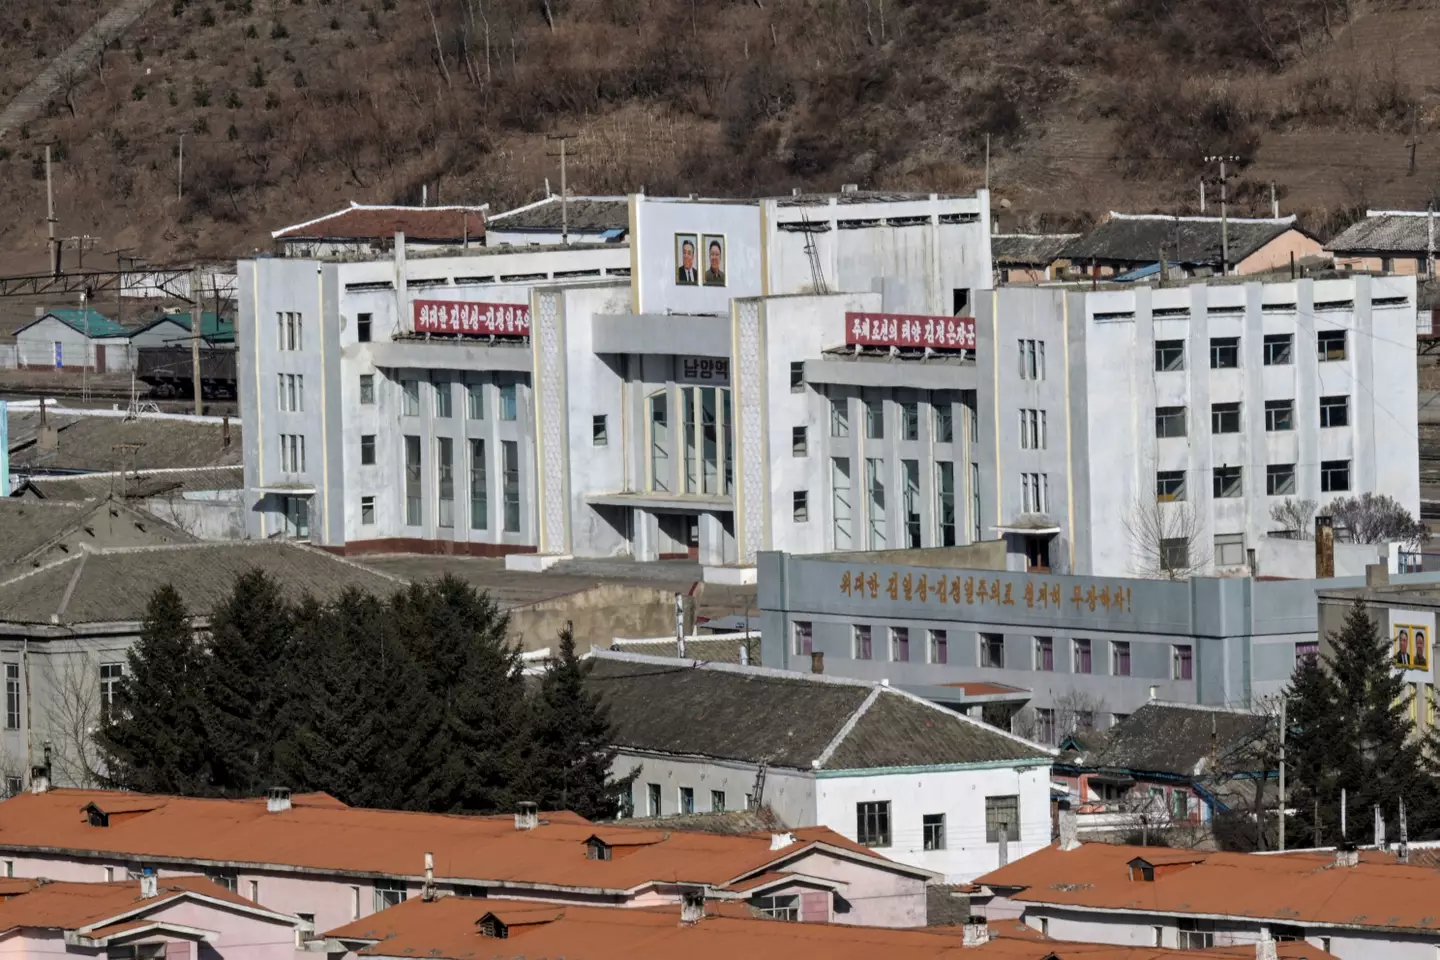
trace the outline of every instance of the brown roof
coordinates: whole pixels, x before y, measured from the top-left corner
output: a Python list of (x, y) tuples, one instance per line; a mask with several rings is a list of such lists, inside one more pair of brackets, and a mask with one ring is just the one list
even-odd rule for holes
[[(154, 863), (274, 865), (311, 873), (419, 878), (427, 851), (434, 853), (436, 875), (447, 881), (516, 888), (538, 885), (626, 892), (660, 881), (701, 883), (719, 886), (768, 869), (813, 848), (833, 850), (893, 873), (929, 877), (929, 872), (894, 863), (820, 826), (793, 831), (795, 842), (775, 851), (770, 833), (726, 836), (676, 830), (663, 833), (613, 825), (600, 828), (570, 813), (543, 814), (541, 827), (517, 831), (513, 816), (462, 816), (338, 807), (332, 798), (293, 797), (291, 810), (270, 814), (264, 800), (227, 800), (163, 797), (154, 810), (133, 813), (106, 826), (93, 826), (83, 812), (88, 805), (136, 795), (112, 792), (59, 789), (40, 794), (23, 794), (0, 803), (0, 849), (15, 851), (43, 848), (81, 854), (87, 851), (138, 858)], [(584, 844), (598, 829), (614, 845), (642, 844), (615, 860), (587, 860)]]
[(104, 883), (54, 882), (42, 880), (15, 881), (0, 903), (0, 930), (23, 928), (86, 930), (89, 937), (97, 938), (123, 932), (122, 928), (145, 924), (127, 919), (134, 911), (152, 909), (178, 899), (206, 898), (251, 912), (271, 913), (259, 909), (255, 903), (225, 889), (205, 876), (165, 877), (157, 886), (157, 896), (148, 899), (141, 896), (139, 879)]
[(1265, 855), (1212, 852), (1187, 854), (1184, 860), (1199, 860), (1192, 865), (1171, 862), (1171, 869), (1152, 880), (1130, 879), (1129, 861), (1167, 856), (1154, 848), (1089, 843), (1066, 853), (1052, 845), (977, 879), (990, 888), (1020, 888), (1009, 897), (1021, 903), (1080, 907), (1128, 913), (1243, 917), (1297, 925), (1320, 923), (1356, 928), (1440, 930), (1440, 873), (1427, 866), (1402, 865), (1385, 859), (1363, 858), (1357, 867), (1336, 868), (1333, 853), (1304, 853)]
[(540, 201), (494, 215), (490, 219), (494, 230), (534, 230), (548, 232), (560, 230), (564, 221), (568, 230), (579, 232), (598, 232), (629, 229), (629, 202), (627, 197), (572, 197), (562, 205), (560, 196), (551, 196)]
[(403, 232), (408, 240), (440, 242), (447, 241), (478, 240), (484, 237), (487, 206), (464, 206), (422, 207), (361, 205), (352, 202), (351, 207), (272, 232), (272, 237), (284, 240), (372, 240), (393, 239), (396, 232)]
[(26, 569), (62, 559), (67, 555), (118, 539), (124, 542), (156, 545), (195, 542), (193, 535), (135, 505), (111, 499), (76, 502), (51, 502), (13, 497), (0, 499), (0, 581), (18, 575)]
[(1047, 266), (1062, 257), (1066, 247), (1081, 236), (1080, 234), (996, 234), (991, 236), (992, 258), (995, 264), (1005, 266)]

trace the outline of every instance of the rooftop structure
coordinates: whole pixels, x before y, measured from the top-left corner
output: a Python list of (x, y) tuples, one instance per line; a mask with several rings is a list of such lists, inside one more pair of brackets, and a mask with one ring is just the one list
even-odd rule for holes
[[(1229, 217), (1225, 225), (1219, 217), (1128, 214), (1113, 212), (1100, 224), (1065, 247), (1064, 254), (1079, 270), (1101, 269), (1103, 275), (1123, 273), (1133, 268), (1153, 265), (1161, 260), (1180, 267), (1186, 276), (1220, 273), (1250, 274), (1287, 266), (1292, 255), (1297, 258), (1321, 253), (1321, 243), (1298, 227), (1294, 217), (1255, 219)], [(1228, 242), (1228, 269), (1222, 271), (1222, 233)]]
[(483, 245), (488, 204), (476, 206), (443, 206), (425, 207), (359, 204), (352, 201), (350, 206), (320, 217), (275, 230), (272, 235), (287, 256), (302, 257), (373, 253), (390, 249), (397, 233), (404, 233), (407, 242), (419, 248), (441, 249)]
[(629, 230), (629, 202), (628, 197), (572, 196), (565, 200), (556, 195), (549, 195), (541, 200), (493, 215), (487, 223), (487, 243), (492, 246), (570, 243), (616, 242), (625, 238)]
[(1326, 244), (1325, 249), (1335, 255), (1336, 266), (1345, 269), (1390, 273), (1413, 274), (1429, 277), (1433, 274), (1432, 258), (1440, 238), (1436, 234), (1435, 215), (1429, 211), (1401, 211), (1367, 210), (1365, 216), (1345, 229)]
[(1060, 234), (995, 234), (990, 238), (997, 283), (1025, 283), (1059, 279), (1064, 270), (1067, 248), (1082, 236), (1077, 233)]
[[(0, 499), (0, 582), (30, 567), (38, 567), (83, 551), (106, 547), (143, 545), (148, 546), (192, 542), (194, 537), (137, 506), (116, 500), (70, 502), (44, 501), (12, 497)], [(9, 613), (0, 607), (0, 620)]]
[(130, 418), (125, 411), (69, 408), (47, 403), (43, 411), (37, 403), (9, 403), (8, 408), (11, 472), (18, 475), (123, 471), (129, 472), (173, 468), (193, 468), (238, 465), (242, 462), (242, 428), (239, 422), (221, 418), (166, 414), (146, 414)]

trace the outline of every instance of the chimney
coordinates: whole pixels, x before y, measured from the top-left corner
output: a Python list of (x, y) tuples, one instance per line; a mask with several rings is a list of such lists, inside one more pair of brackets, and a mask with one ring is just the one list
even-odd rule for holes
[(1366, 587), (1372, 587), (1385, 586), (1389, 584), (1389, 569), (1386, 563), (1366, 564), (1365, 573)]
[(963, 926), (963, 933), (962, 946), (967, 948), (984, 946), (990, 941), (990, 935), (987, 918), (973, 915), (967, 918)]
[(286, 812), (292, 808), (290, 788), (277, 786), (270, 788), (267, 794), (267, 812), (274, 813)]
[(1377, 803), (1373, 808), (1374, 847), (1378, 850), (1383, 850), (1387, 848), (1385, 822), (1380, 806)]
[(31, 771), (30, 792), (37, 794), (47, 793), (51, 787), (51, 766), (52, 748), (50, 742), (46, 741), (43, 746), (43, 763), (32, 767)]
[(55, 452), (58, 448), (58, 429), (49, 421), (45, 397), (40, 399), (39, 416), (40, 423), (37, 444), (40, 450), (46, 452)]
[(1081, 844), (1078, 838), (1078, 817), (1076, 811), (1066, 803), (1059, 810), (1059, 849), (1063, 852), (1069, 852), (1079, 849)]
[(796, 842), (796, 839), (792, 833), (788, 832), (781, 833), (771, 833), (770, 851), (777, 851), (785, 848)]
[(434, 881), (434, 861), (432, 852), (425, 852), (424, 857), (424, 883), (422, 889), (422, 900), (430, 902), (436, 899), (436, 889)]
[(535, 829), (538, 825), (538, 806), (535, 802), (523, 801), (518, 804), (515, 816), (515, 829), (519, 831), (527, 831)]
[(1341, 868), (1351, 868), (1357, 866), (1359, 862), (1359, 854), (1358, 847), (1347, 841), (1340, 844), (1337, 848), (1334, 866)]
[(1148, 689), (1148, 699), (1151, 703), (1158, 699), (1158, 685), (1150, 685)]
[(1316, 515), (1315, 520), (1315, 579), (1328, 579), (1334, 577), (1334, 541), (1333, 518), (1327, 515)]
[(695, 925), (704, 917), (704, 891), (688, 890), (682, 893), (681, 902), (681, 923), (685, 925)]
[(1276, 941), (1271, 938), (1267, 934), (1260, 939), (1256, 944), (1256, 960), (1277, 960), (1277, 948)]
[(811, 670), (812, 674), (824, 674), (824, 655), (823, 651), (813, 651), (811, 654)]
[(998, 866), (1001, 867), (1008, 865), (1008, 824), (1002, 821), (999, 826), (998, 835)]
[(140, 893), (142, 898), (147, 899), (158, 897), (158, 877), (151, 869), (147, 868), (140, 878)]
[(229, 448), (231, 444), (231, 434), (229, 417), (227, 413), (222, 420), (222, 447)]

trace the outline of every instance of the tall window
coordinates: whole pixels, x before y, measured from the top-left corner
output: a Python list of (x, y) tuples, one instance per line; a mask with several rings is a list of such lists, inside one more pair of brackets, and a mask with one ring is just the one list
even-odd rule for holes
[(726, 809), (726, 796), (724, 790), (710, 790), (711, 812), (724, 812)]
[(304, 379), (303, 375), (281, 373), (277, 375), (278, 387), (278, 394), (277, 401), (279, 410), (283, 412), (304, 412)]
[(1030, 409), (1021, 409), (1019, 413), (1020, 421), (1020, 445), (1022, 449), (1045, 449), (1047, 445), (1046, 432), (1046, 414), (1044, 410)]
[(930, 630), (928, 636), (929, 662), (933, 664), (948, 664), (948, 636), (946, 630)]
[(21, 725), (21, 695), (20, 666), (16, 663), (5, 663), (5, 728), (9, 730), (19, 730)]
[(1172, 663), (1172, 680), (1193, 680), (1193, 646), (1188, 645), (1177, 645), (1173, 646)]
[(435, 400), (435, 417), (444, 419), (453, 417), (453, 392), (452, 385), (449, 381), (442, 380), (433, 382)]
[(650, 817), (656, 817), (661, 816), (662, 810), (662, 799), (661, 784), (651, 783), (647, 785), (647, 812)]
[(790, 362), (790, 388), (792, 393), (803, 393), (805, 388), (804, 371), (804, 362)]
[(935, 442), (940, 443), (953, 443), (953, 407), (948, 401), (942, 401), (934, 404), (933, 408), (934, 412)]
[(853, 625), (853, 648), (854, 658), (858, 660), (872, 660), (872, 628), (868, 625)]
[(361, 521), (362, 525), (375, 525), (375, 497), (373, 496), (362, 496), (360, 500), (361, 508)]
[(902, 460), (902, 466), (904, 477), (904, 501), (903, 505), (905, 521), (906, 547), (910, 549), (919, 549), (922, 544), (919, 474), (919, 462), (915, 460)]
[(421, 472), (421, 440), (419, 436), (406, 435), (404, 439), (405, 459), (405, 490), (406, 522), (407, 526), (420, 526), (422, 522), (422, 514), (421, 510), (423, 482)]
[(792, 626), (793, 634), (793, 653), (800, 656), (809, 656), (813, 651), (813, 626), (811, 621), (795, 621)]
[(891, 845), (890, 801), (857, 802), (857, 842), (865, 846), (874, 847), (887, 847)]
[(305, 472), (305, 436), (297, 434), (280, 434), (281, 458), (282, 472), (291, 473)]
[(885, 494), (883, 478), (883, 460), (876, 458), (866, 458), (866, 476), (869, 506), (869, 541), (868, 545), (870, 549), (883, 549), (886, 543), (885, 532)]
[(980, 647), (980, 667), (1005, 668), (1005, 647), (1003, 634), (987, 634), (981, 633), (979, 637)]
[(980, 472), (978, 463), (972, 463), (970, 474), (971, 542), (981, 542), (981, 507), (980, 484)]
[(437, 456), (436, 460), (438, 495), (437, 523), (440, 528), (452, 528), (454, 524), (454, 462), (453, 439), (440, 436), (437, 440)]
[(420, 415), (420, 385), (418, 380), (401, 380), (402, 394), (402, 415), (408, 417), (415, 417)]
[(372, 313), (359, 313), (357, 316), (357, 342), (370, 342), (372, 338)]
[(1056, 727), (1055, 710), (1051, 708), (1035, 708), (1036, 738), (1041, 743), (1053, 745), (1056, 741)]
[(471, 420), (483, 420), (485, 412), (484, 395), (484, 383), (471, 383), (466, 385), (467, 407), (467, 418)]
[(1008, 840), (1016, 840), (1019, 836), (1019, 795), (987, 796), (985, 800), (986, 832), (986, 842), (999, 842), (1002, 830)]
[(865, 435), (867, 439), (883, 439), (885, 434), (884, 427), (884, 401), (875, 397), (863, 400), (865, 419)]
[(372, 434), (366, 434), (361, 436), (360, 441), (360, 461), (361, 465), (374, 465), (376, 462), (376, 435)]
[(665, 391), (660, 391), (649, 397), (650, 450), (651, 484), (652, 490), (659, 492), (668, 492), (671, 488), (670, 445), (670, 435), (668, 421), (668, 401)]
[(808, 522), (808, 491), (799, 490), (792, 493), (792, 521), (798, 523)]
[(505, 532), (518, 533), (520, 529), (520, 469), (517, 441), (502, 441), (502, 470), (503, 528)]
[(102, 722), (107, 722), (118, 715), (117, 711), (123, 707), (123, 699), (121, 693), (121, 686), (125, 670), (123, 662), (101, 663), (99, 668), (100, 682), (100, 703)]
[(303, 350), (303, 318), (299, 312), (281, 312), (277, 314), (279, 338), (279, 349), (283, 351), (290, 351)]
[(895, 627), (890, 629), (891, 643), (891, 660), (895, 662), (908, 662), (910, 658), (909, 645), (909, 629), (904, 627)]
[(1131, 676), (1131, 651), (1129, 642), (1112, 641), (1111, 645), (1112, 659), (1112, 676)]
[(955, 546), (957, 541), (954, 464), (947, 461), (941, 461), (936, 463), (937, 473), (938, 525), (939, 529), (940, 545), (946, 547)]
[(1021, 473), (1022, 487), (1022, 505), (1024, 513), (1038, 513), (1042, 514), (1048, 512), (1048, 475), (1039, 473)]
[(1043, 340), (1021, 339), (1019, 343), (1019, 375), (1021, 380), (1045, 380), (1045, 344)]
[(832, 458), (831, 477), (832, 483), (833, 547), (837, 550), (849, 550), (852, 545), (852, 499), (850, 459), (845, 457)]
[(796, 458), (803, 458), (808, 456), (808, 439), (806, 426), (796, 426), (792, 428), (792, 456)]
[(1265, 400), (1266, 430), (1270, 432), (1287, 431), (1293, 430), (1293, 413), (1294, 403), (1293, 399)]
[(682, 814), (693, 814), (695, 811), (694, 794), (694, 787), (679, 787), (679, 812)]
[(848, 397), (841, 396), (831, 399), (830, 409), (831, 437), (836, 438), (849, 438), (849, 428)]
[(902, 401), (899, 405), (901, 420), (901, 439), (905, 441), (915, 441), (919, 439), (919, 406), (917, 401)]
[(515, 421), (517, 417), (517, 388), (515, 383), (506, 383), (499, 386), (499, 419), (503, 421)]
[(926, 814), (922, 816), (922, 829), (923, 849), (928, 850), (945, 850), (945, 814), (939, 814)]
[(470, 439), (470, 529), (481, 530), (488, 530), (488, 484), (485, 443), (484, 439)]
[(1045, 672), (1054, 672), (1054, 642), (1052, 637), (1035, 637), (1035, 670)]
[(1090, 639), (1076, 637), (1073, 641), (1073, 669), (1076, 674), (1092, 674), (1092, 643)]
[(374, 374), (363, 374), (359, 376), (359, 402), (363, 405), (372, 405), (375, 403)]

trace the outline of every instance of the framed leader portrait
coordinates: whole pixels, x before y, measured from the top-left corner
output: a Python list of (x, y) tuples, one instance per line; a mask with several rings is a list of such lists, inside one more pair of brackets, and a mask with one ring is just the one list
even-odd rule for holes
[(709, 286), (726, 286), (726, 276), (725, 237), (721, 235), (703, 235), (701, 247), (703, 276), (703, 284)]
[(694, 286), (699, 284), (700, 272), (697, 234), (675, 234), (676, 284), (682, 286)]

